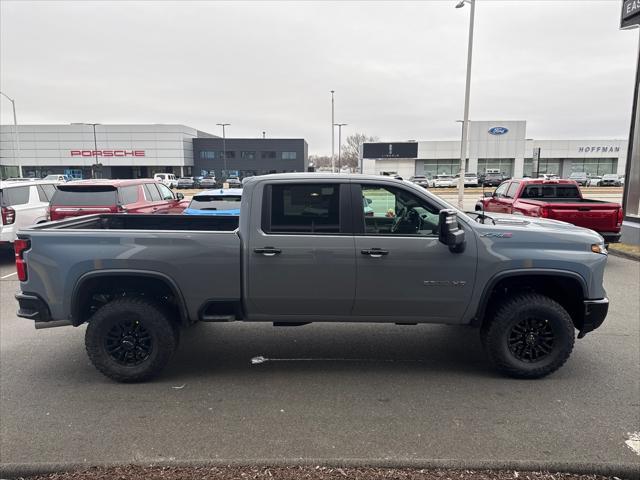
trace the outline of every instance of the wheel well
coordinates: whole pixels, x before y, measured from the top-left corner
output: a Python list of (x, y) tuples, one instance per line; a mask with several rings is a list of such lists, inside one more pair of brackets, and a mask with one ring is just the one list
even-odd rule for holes
[(169, 281), (159, 277), (144, 275), (99, 275), (84, 280), (76, 290), (73, 296), (72, 317), (72, 323), (77, 326), (89, 320), (92, 315), (114, 298), (138, 296), (152, 299), (169, 311), (171, 315), (177, 322), (184, 323), (188, 321), (182, 298)]
[(492, 319), (496, 310), (505, 299), (519, 293), (534, 292), (544, 295), (558, 302), (570, 315), (576, 328), (581, 330), (584, 320), (584, 293), (581, 283), (576, 279), (568, 276), (554, 275), (520, 275), (500, 279), (493, 287), (484, 305), (484, 309), (479, 317), (480, 324), (484, 326)]

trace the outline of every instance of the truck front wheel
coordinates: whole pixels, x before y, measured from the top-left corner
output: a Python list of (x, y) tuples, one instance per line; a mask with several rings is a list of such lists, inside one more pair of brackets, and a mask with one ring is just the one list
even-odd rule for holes
[(534, 293), (517, 295), (509, 299), (497, 309), (494, 317), (481, 330), (482, 340), (490, 361), (502, 373), (517, 378), (530, 379), (543, 377), (559, 369), (570, 356), (574, 343), (574, 327), (571, 317), (561, 305), (546, 296)]
[(122, 297), (113, 300), (96, 312), (89, 322), (85, 336), (85, 344), (88, 355), (94, 366), (107, 377), (120, 382), (139, 382), (147, 380), (159, 374), (166, 365), (177, 347), (178, 337), (178, 329), (170, 320), (166, 312), (155, 303), (147, 299), (136, 297)]

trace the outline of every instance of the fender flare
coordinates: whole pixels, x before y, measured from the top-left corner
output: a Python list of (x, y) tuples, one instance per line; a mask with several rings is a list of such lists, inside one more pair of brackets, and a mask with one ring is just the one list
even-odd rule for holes
[(496, 274), (488, 281), (483, 290), (482, 295), (471, 324), (478, 326), (481, 324), (485, 314), (491, 294), (498, 283), (508, 278), (512, 278), (524, 276), (555, 277), (561, 277), (570, 278), (577, 281), (581, 287), (583, 298), (588, 298), (587, 294), (588, 290), (585, 279), (578, 273), (565, 270), (548, 269), (540, 268), (517, 270), (507, 270)]
[(173, 293), (177, 301), (180, 319), (183, 324), (187, 324), (189, 320), (188, 312), (183, 294), (173, 279), (167, 275), (159, 272), (133, 269), (108, 269), (88, 272), (79, 277), (74, 286), (71, 296), (71, 301), (70, 318), (74, 327), (81, 324), (78, 317), (78, 313), (80, 306), (80, 301), (78, 293), (84, 284), (89, 280), (100, 277), (124, 276), (153, 278), (166, 283)]

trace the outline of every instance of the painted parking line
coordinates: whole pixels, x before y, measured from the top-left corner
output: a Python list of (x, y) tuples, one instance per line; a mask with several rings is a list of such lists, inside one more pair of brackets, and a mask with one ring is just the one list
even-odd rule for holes
[(12, 273), (5, 275), (1, 277), (0, 278), (1, 279), (5, 279), (17, 274), (17, 272), (12, 272)]

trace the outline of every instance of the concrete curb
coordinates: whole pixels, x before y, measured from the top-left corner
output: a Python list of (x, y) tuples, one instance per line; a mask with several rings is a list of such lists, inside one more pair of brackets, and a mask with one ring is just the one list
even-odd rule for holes
[(621, 251), (610, 248), (608, 250), (609, 254), (615, 256), (627, 259), (636, 261), (640, 261), (640, 256), (638, 256)]
[(324, 459), (281, 458), (275, 459), (215, 460), (170, 461), (162, 460), (158, 461), (123, 463), (101, 463), (93, 465), (78, 463), (8, 463), (0, 464), (0, 479), (11, 479), (28, 476), (74, 471), (80, 471), (95, 467), (107, 468), (125, 465), (134, 465), (144, 467), (177, 467), (272, 466), (276, 467), (315, 466), (353, 468), (363, 467), (386, 468), (440, 469), (481, 470), (515, 470), (519, 472), (530, 471), (538, 471), (611, 476), (632, 480), (640, 480), (640, 462), (619, 464), (595, 462), (498, 461), (486, 460), (420, 459)]

